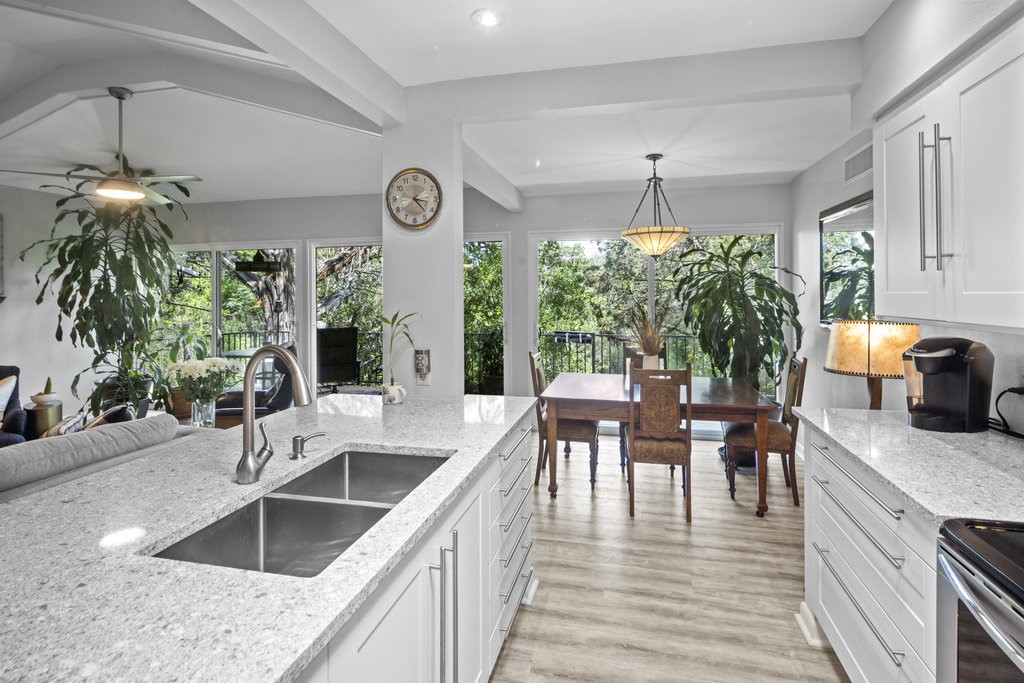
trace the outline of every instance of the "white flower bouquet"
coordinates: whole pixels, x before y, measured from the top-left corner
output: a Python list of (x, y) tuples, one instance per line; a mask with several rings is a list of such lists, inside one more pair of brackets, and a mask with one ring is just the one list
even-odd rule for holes
[(239, 362), (217, 357), (211, 357), (201, 360), (187, 360), (171, 364), (167, 369), (167, 374), (181, 389), (189, 402), (212, 402), (224, 391), (238, 381), (243, 368)]

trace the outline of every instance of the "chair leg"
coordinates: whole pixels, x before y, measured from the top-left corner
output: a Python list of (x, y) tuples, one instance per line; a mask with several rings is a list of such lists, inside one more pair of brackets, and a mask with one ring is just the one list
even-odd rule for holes
[(571, 453), (571, 448), (570, 441), (566, 440), (565, 442), (564, 451), (564, 456), (567, 460), (568, 459)]
[[(791, 479), (792, 483), (791, 488), (795, 507), (800, 505), (795, 465), (795, 453), (791, 451), (788, 455), (788, 467), (792, 475)], [(784, 462), (786, 460), (787, 456), (783, 455)]]
[(726, 445), (726, 470), (729, 486), (730, 498), (734, 500), (735, 486), (735, 478), (736, 462), (735, 451)]
[(629, 492), (629, 511), (630, 517), (634, 517), (634, 462), (631, 457), (628, 463), (628, 480), (627, 480)]
[(782, 462), (782, 466), (785, 482), (788, 488), (791, 486), (790, 464), (786, 453), (780, 453), (780, 457)]
[(625, 474), (628, 455), (627, 454), (627, 449), (626, 422), (619, 422), (619, 439), (620, 461), (620, 467), (623, 474)]
[[(681, 478), (681, 485), (684, 497), (688, 494), (688, 483), (687, 470), (685, 466), (680, 466)], [(674, 470), (674, 465), (670, 465), (670, 469)]]
[(534, 486), (538, 485), (541, 474), (545, 464), (545, 460), (544, 456), (545, 452), (545, 439), (543, 435), (543, 427), (539, 433), (539, 446), (537, 458), (537, 465), (535, 477)]
[[(691, 455), (689, 451), (686, 454), (684, 464), (681, 469), (682, 469), (684, 480), (691, 480), (692, 476), (691, 465)], [(691, 524), (692, 496), (692, 486), (690, 490), (686, 490), (687, 495), (685, 496), (686, 500), (685, 504), (686, 508), (686, 523)]]

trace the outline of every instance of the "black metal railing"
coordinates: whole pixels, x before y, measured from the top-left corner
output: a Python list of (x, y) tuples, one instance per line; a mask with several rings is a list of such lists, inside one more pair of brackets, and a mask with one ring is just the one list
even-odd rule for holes
[(221, 334), (222, 351), (224, 352), (255, 348), (261, 346), (264, 342), (266, 333), (263, 329), (257, 330), (249, 330), (238, 332), (226, 332)]
[[(624, 347), (631, 344), (630, 337), (626, 335), (589, 332), (557, 331), (541, 334), (539, 340), (541, 356), (549, 382), (561, 372), (608, 373), (622, 373), (624, 369)], [(706, 355), (701, 352), (694, 336), (685, 334), (664, 336), (667, 369), (682, 368), (690, 361), (694, 373), (698, 375), (711, 375), (711, 365)]]

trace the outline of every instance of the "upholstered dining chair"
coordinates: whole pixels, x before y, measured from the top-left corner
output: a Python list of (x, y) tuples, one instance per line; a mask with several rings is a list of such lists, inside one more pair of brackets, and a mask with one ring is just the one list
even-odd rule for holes
[[(627, 342), (623, 342), (622, 352), (623, 356), (623, 368), (624, 380), (628, 382), (628, 374), (632, 368), (640, 368), (644, 355), (638, 348), (629, 346)], [(627, 446), (627, 422), (619, 422), (620, 456), (620, 468), (624, 474), (626, 470), (628, 457)], [(659, 351), (659, 360), (665, 365), (667, 356), (664, 344)]]
[[(539, 483), (540, 475), (547, 463), (547, 457), (554, 457), (553, 450), (557, 448), (557, 443), (553, 446), (547, 443), (547, 407), (545, 402), (539, 399), (546, 386), (546, 376), (540, 352), (529, 352), (531, 373), (534, 394), (537, 399), (536, 410), (539, 434), (539, 450), (534, 485)], [(570, 442), (582, 442), (589, 444), (590, 454), (590, 479), (592, 490), (595, 486), (598, 451), (598, 421), (559, 419), (557, 426), (557, 438), (566, 442), (566, 451), (568, 455)]]
[[(628, 480), (630, 517), (634, 516), (635, 463), (654, 463), (680, 466), (684, 476), (684, 495), (686, 499), (686, 523), (691, 523), (692, 497), (692, 473), (690, 468), (692, 432), (692, 400), (691, 365), (687, 364), (686, 370), (633, 369), (629, 394), (629, 473)], [(681, 403), (680, 394), (685, 387), (685, 403)]]
[[(788, 363), (785, 397), (780, 420), (772, 420), (768, 422), (768, 453), (779, 453), (782, 459), (782, 467), (786, 485), (791, 488), (794, 505), (800, 506), (795, 466), (795, 452), (798, 434), (799, 420), (793, 413), (793, 408), (801, 405), (807, 363), (807, 359), (800, 360), (793, 356)], [(723, 430), (726, 449), (726, 469), (731, 499), (735, 497), (735, 475), (737, 455), (738, 450), (756, 450), (756, 425), (752, 423), (723, 423)]]

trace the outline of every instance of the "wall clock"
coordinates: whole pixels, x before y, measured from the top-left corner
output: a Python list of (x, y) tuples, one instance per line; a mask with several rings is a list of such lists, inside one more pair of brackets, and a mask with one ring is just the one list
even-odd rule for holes
[(439, 184), (432, 174), (419, 168), (410, 168), (401, 171), (395, 175), (386, 188), (385, 202), (391, 218), (401, 226), (411, 229), (423, 229), (432, 223), (440, 211), (442, 200), (442, 192)]

